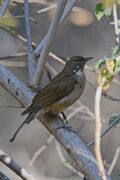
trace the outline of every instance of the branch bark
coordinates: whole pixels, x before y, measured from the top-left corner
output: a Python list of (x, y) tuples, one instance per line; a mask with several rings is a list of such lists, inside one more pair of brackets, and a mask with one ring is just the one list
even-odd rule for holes
[(2, 151), (0, 149), (0, 161), (3, 163), (14, 172), (24, 180), (34, 180), (36, 179), (23, 168), (18, 165), (14, 160)]
[(0, 85), (10, 93), (16, 100), (20, 102), (20, 103), (23, 107), (27, 107), (31, 102), (34, 95), (34, 94), (30, 88), (25, 84), (22, 82), (6, 68), (2, 65), (0, 65)]
[(35, 56), (33, 54), (32, 42), (31, 31), (30, 26), (29, 11), (29, 5), (28, 0), (24, 0), (24, 5), (25, 21), (26, 30), (27, 40), (27, 46), (28, 52), (27, 50), (28, 54), (28, 58), (27, 56), (28, 60), (27, 61), (29, 74), (29, 78), (31, 82), (32, 83), (33, 83), (33, 79), (35, 72), (36, 67), (36, 63)]
[(11, 180), (4, 174), (2, 174), (4, 173), (0, 171), (0, 179), (3, 180)]
[[(77, 134), (71, 131), (69, 131), (63, 128), (60, 128), (62, 125), (61, 121), (60, 116), (50, 113), (47, 114), (43, 117), (45, 118), (38, 120), (43, 123), (43, 124), (56, 138), (62, 145), (67, 151), (68, 153), (73, 159), (78, 166), (79, 168), (85, 176), (87, 176), (89, 180), (101, 180), (101, 175), (100, 177), (99, 172), (96, 160), (95, 158), (88, 149), (87, 147)], [(108, 179), (112, 179), (108, 176), (107, 175)]]

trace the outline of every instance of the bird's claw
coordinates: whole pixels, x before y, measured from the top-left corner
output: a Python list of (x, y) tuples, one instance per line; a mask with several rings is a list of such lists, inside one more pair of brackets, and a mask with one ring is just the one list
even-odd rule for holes
[(57, 127), (55, 131), (59, 130), (60, 129), (64, 129), (70, 132), (77, 133), (76, 131), (72, 129), (72, 127), (66, 124), (65, 124), (62, 126)]
[(68, 124), (67, 118), (64, 112), (61, 112), (61, 113), (63, 117), (63, 119), (65, 123), (65, 124), (69, 125)]

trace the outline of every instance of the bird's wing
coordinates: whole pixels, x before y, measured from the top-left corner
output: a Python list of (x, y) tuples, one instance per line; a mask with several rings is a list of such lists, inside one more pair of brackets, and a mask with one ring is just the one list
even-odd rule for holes
[(51, 84), (46, 87), (42, 90), (36, 94), (31, 105), (22, 113), (22, 115), (35, 111), (39, 110), (44, 107), (49, 105), (50, 104), (54, 102), (56, 102), (60, 100), (71, 93), (73, 91), (74, 87), (74, 81), (71, 82), (71, 80), (69, 80), (65, 81), (59, 82), (53, 85)]

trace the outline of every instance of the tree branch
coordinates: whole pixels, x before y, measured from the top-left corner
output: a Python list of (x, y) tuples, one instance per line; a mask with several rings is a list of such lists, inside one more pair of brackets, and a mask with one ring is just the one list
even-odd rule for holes
[(10, 180), (7, 176), (0, 171), (0, 179), (3, 180)]
[[(100, 138), (101, 136), (101, 138), (111, 130), (120, 120), (120, 113), (115, 119), (109, 126), (101, 135)], [(94, 145), (95, 141), (94, 139), (93, 141), (92, 141), (86, 145), (89, 147), (93, 145)]]
[(18, 79), (17, 79), (15, 75), (14, 75), (6, 68), (2, 65), (0, 65), (0, 85), (4, 88), (18, 101), (25, 107), (26, 107), (30, 104), (32, 99), (34, 95), (34, 94), (29, 87)]
[(55, 142), (56, 150), (57, 150), (61, 163), (66, 167), (76, 174), (81, 178), (82, 178), (83, 180), (84, 176), (81, 172), (77, 171), (76, 170), (73, 166), (72, 164), (71, 166), (71, 164), (67, 162), (66, 164), (66, 160), (67, 161), (64, 157), (59, 144), (56, 140)]
[[(100, 110), (100, 103), (102, 91), (102, 86), (98, 86), (97, 91), (96, 89), (95, 102), (95, 119), (96, 123), (95, 132), (95, 153), (98, 164), (99, 169), (101, 178), (103, 179), (101, 180), (107, 180), (105, 173), (105, 171), (102, 159), (101, 150), (101, 137), (100, 139), (101, 132), (101, 128), (102, 124), (101, 126)], [(101, 85), (103, 85), (103, 83), (104, 83), (106, 79), (104, 80), (103, 78), (103, 82), (102, 80)]]
[(115, 37), (116, 45), (119, 45), (120, 41), (119, 34), (118, 22), (117, 9), (116, 3), (114, 3), (113, 8), (113, 15), (114, 25)]
[(19, 176), (24, 180), (34, 180), (36, 179), (23, 168), (18, 165), (14, 160), (2, 151), (0, 149), (0, 161), (6, 165), (8, 167)]
[(9, 5), (10, 0), (4, 0), (3, 6), (1, 7), (0, 8), (0, 17), (4, 16), (5, 13)]
[(116, 164), (118, 160), (118, 158), (120, 154), (120, 146), (118, 146), (115, 153), (112, 161), (108, 170), (109, 175), (111, 175), (112, 172), (115, 167)]
[[(71, 0), (73, 1), (68, 1), (65, 8), (64, 12), (60, 21), (60, 25), (63, 24), (63, 23), (65, 19), (69, 14), (74, 6), (76, 4), (77, 0)], [(39, 55), (40, 54), (45, 42), (46, 42), (46, 35), (44, 38), (38, 45), (34, 51), (34, 55), (38, 57)]]
[(27, 40), (28, 56), (27, 65), (28, 63), (29, 78), (32, 84), (34, 75), (35, 74), (36, 64), (35, 56), (33, 54), (32, 42), (31, 31), (30, 26), (29, 11), (29, 7), (28, 0), (24, 0), (24, 6), (25, 20), (26, 30)]
[(63, 0), (59, 0), (58, 3), (57, 8), (55, 13), (54, 18), (50, 26), (49, 30), (47, 34), (46, 39), (44, 46), (44, 48), (43, 48), (38, 62), (36, 71), (35, 75), (34, 82), (37, 86), (39, 85), (41, 81), (42, 75), (44, 71), (45, 64), (46, 64), (49, 53), (50, 47), (53, 40), (58, 29), (58, 26), (62, 15), (66, 4), (67, 2), (67, 0), (61, 1)]

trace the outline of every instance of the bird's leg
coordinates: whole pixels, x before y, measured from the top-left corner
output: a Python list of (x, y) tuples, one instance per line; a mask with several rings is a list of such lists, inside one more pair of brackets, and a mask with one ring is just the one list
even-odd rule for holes
[(61, 112), (63, 118), (66, 124), (68, 125), (67, 117), (66, 116), (64, 112)]
[[(66, 117), (64, 113), (62, 111), (61, 113), (63, 117), (64, 118), (60, 118), (60, 120), (62, 124), (63, 125), (61, 125), (55, 129), (55, 134), (58, 129), (63, 129), (61, 128), (65, 129), (70, 132), (73, 131), (71, 132), (78, 133), (76, 131), (72, 130), (72, 127), (68, 125), (68, 122)], [(56, 112), (52, 111), (52, 113), (57, 114)]]
[(78, 133), (76, 131), (72, 129), (72, 127), (67, 124), (63, 121), (62, 120), (64, 119), (60, 119), (63, 124), (63, 125), (56, 128), (55, 131), (59, 130), (60, 129), (64, 129), (70, 132)]
[(65, 119), (66, 118), (65, 114), (63, 112), (61, 113), (64, 118), (63, 120), (61, 117), (60, 120), (63, 125), (56, 128), (56, 130), (64, 128), (62, 129), (65, 129), (70, 132), (73, 131), (71, 132), (77, 133), (77, 132), (73, 130), (71, 126), (68, 125), (68, 121), (66, 122), (67, 119)]

